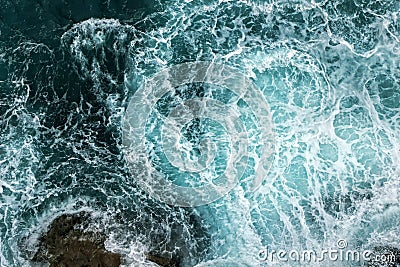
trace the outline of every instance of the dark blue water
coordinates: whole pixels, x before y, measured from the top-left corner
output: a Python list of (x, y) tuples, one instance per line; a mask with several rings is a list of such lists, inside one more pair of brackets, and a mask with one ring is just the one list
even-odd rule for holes
[[(349, 249), (368, 250), (380, 246), (400, 248), (399, 160), (400, 153), (400, 4), (396, 1), (180, 1), (10, 1), (0, 0), (0, 156), (0, 266), (29, 266), (37, 245), (37, 239), (51, 221), (60, 214), (83, 210), (91, 212), (94, 220), (91, 228), (107, 233), (106, 248), (124, 256), (126, 266), (152, 266), (144, 257), (145, 252), (154, 251), (179, 258), (182, 266), (267, 266), (265, 262), (260, 262), (258, 252), (264, 248), (291, 250), (335, 248), (339, 239), (346, 240)], [(235, 68), (257, 87), (270, 111), (274, 136), (274, 157), (263, 184), (253, 193), (247, 192), (247, 180), (254, 179), (257, 160), (249, 161), (242, 180), (228, 194), (209, 204), (197, 207), (180, 207), (160, 202), (140, 186), (136, 177), (129, 169), (123, 150), (123, 120), (130, 100), (146, 80), (167, 67), (195, 61), (212, 61)], [(153, 108), (146, 135), (149, 154), (160, 157), (152, 161), (153, 167), (166, 173), (172, 181), (184, 177), (201, 180), (202, 175), (189, 176), (172, 167), (157, 140), (164, 119), (156, 114), (168, 114), (181, 100), (202, 97), (208, 92), (216, 98), (229, 102), (229, 88), (187, 86), (164, 98)], [(220, 175), (230, 158), (229, 133), (220, 124), (203, 119), (186, 125), (182, 134), (189, 147), (188, 157), (203, 157), (199, 145), (205, 136), (218, 141), (216, 161), (209, 175)], [(237, 109), (250, 137), (251, 151), (257, 159), (258, 132), (262, 127), (244, 103)], [(326, 266), (346, 266), (341, 262), (328, 262)], [(295, 266), (296, 262), (281, 262), (281, 266)], [(359, 262), (345, 263), (357, 267)]]

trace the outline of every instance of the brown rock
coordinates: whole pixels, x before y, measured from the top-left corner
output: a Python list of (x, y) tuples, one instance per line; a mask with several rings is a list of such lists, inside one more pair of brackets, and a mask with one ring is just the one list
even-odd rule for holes
[(121, 263), (121, 255), (107, 251), (104, 246), (105, 237), (102, 233), (86, 232), (84, 231), (87, 226), (88, 214), (82, 212), (75, 214), (64, 214), (54, 220), (45, 234), (40, 239), (39, 248), (32, 260), (36, 262), (49, 262), (51, 267), (118, 267)]

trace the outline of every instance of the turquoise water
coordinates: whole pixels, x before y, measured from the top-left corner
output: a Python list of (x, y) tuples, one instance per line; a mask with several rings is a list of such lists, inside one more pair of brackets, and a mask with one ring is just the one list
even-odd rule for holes
[[(167, 1), (154, 2), (97, 1), (20, 1), (14, 2), (1, 0), (0, 21), (0, 266), (31, 266), (29, 259), (34, 253), (38, 237), (53, 218), (65, 212), (90, 211), (94, 219), (91, 228), (107, 233), (106, 248), (124, 255), (127, 266), (152, 266), (144, 257), (145, 252), (154, 251), (178, 257), (182, 266), (267, 266), (267, 262), (259, 261), (259, 251), (265, 249), (302, 250), (335, 248), (339, 239), (346, 240), (350, 249), (365, 250), (380, 246), (400, 247), (399, 165), (400, 155), (400, 4), (395, 1)], [(146, 80), (167, 67), (194, 61), (210, 61), (233, 67), (254, 83), (261, 92), (270, 110), (274, 135), (274, 157), (264, 182), (255, 192), (249, 193), (246, 186), (255, 176), (255, 161), (249, 160), (244, 174), (231, 192), (216, 201), (199, 207), (187, 208), (168, 205), (151, 198), (129, 171), (122, 146), (123, 119), (130, 99)], [(220, 123), (205, 119), (196, 120), (182, 128), (182, 141), (188, 146), (185, 156), (207, 161), (198, 146), (207, 137), (216, 143), (216, 155), (208, 171), (202, 174), (182, 173), (172, 166), (159, 143), (164, 114), (168, 114), (185, 99), (192, 99), (207, 95), (227, 103), (233, 96), (229, 88), (193, 84), (178, 88), (176, 94), (163, 96), (147, 122), (146, 141), (153, 166), (179, 185), (197, 185), (218, 177), (223, 172), (232, 151), (228, 132)], [(238, 110), (242, 122), (250, 136), (250, 152), (256, 158), (260, 127), (248, 104), (240, 103)], [(296, 266), (297, 262), (279, 262), (276, 266)], [(328, 262), (326, 266), (348, 266), (341, 262)], [(349, 266), (359, 266), (360, 262), (350, 262)]]

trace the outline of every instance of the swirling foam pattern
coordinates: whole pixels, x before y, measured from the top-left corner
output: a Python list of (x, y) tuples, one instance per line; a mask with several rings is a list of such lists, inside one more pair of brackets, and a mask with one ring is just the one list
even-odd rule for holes
[[(259, 148), (259, 154), (252, 158), (256, 167), (254, 181), (250, 189), (253, 191), (260, 186), (267, 174), (273, 158), (274, 144), (271, 117), (264, 97), (259, 89), (246, 77), (242, 75), (236, 70), (227, 66), (204, 62), (195, 62), (176, 65), (157, 74), (141, 89), (137, 91), (130, 101), (126, 113), (123, 143), (126, 147), (126, 152), (131, 171), (142, 187), (154, 197), (171, 205), (186, 206), (198, 206), (210, 203), (226, 194), (236, 185), (238, 180), (244, 174), (249, 156), (248, 134), (240, 119), (238, 107), (240, 100), (246, 102), (251, 108), (258, 120), (258, 128), (261, 132)], [(212, 139), (203, 139), (198, 142), (200, 158), (194, 160), (181, 155), (183, 151), (179, 150), (181, 130), (186, 124), (190, 123), (195, 119), (210, 119), (220, 123), (230, 137), (230, 147), (231, 155), (224, 155), (224, 158), (228, 158), (226, 169), (222, 175), (223, 184), (210, 183), (199, 188), (183, 187), (167, 181), (167, 173), (164, 178), (158, 171), (151, 167), (150, 152), (147, 151), (145, 140), (146, 122), (152, 110), (163, 95), (170, 93), (174, 94), (174, 88), (191, 83), (205, 83), (230, 88), (235, 96), (225, 103), (211, 97), (204, 96), (200, 98), (186, 100), (175, 107), (166, 117), (162, 130), (162, 150), (173, 166), (177, 168), (179, 175), (186, 171), (198, 173), (209, 167), (211, 161), (215, 159), (216, 149)], [(207, 179), (209, 174), (199, 174)], [(193, 127), (190, 131), (194, 132), (197, 129)]]
[(90, 228), (107, 233), (106, 248), (124, 255), (126, 266), (153, 266), (144, 256), (150, 251), (180, 259), (181, 266), (260, 266), (257, 257), (260, 248), (299, 250), (335, 247), (338, 240), (345, 240), (348, 249), (373, 249), (377, 247), (399, 247), (400, 86), (400, 3), (392, 0), (368, 1), (255, 1), (173, 0), (142, 3), (138, 1), (1, 1), (0, 44), (0, 266), (28, 266), (37, 244), (37, 238), (54, 217), (64, 212), (91, 211), (93, 219)]

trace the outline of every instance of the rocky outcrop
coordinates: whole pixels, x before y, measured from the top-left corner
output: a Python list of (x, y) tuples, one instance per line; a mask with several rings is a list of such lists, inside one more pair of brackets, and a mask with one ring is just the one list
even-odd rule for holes
[(121, 263), (121, 255), (110, 252), (106, 250), (104, 244), (105, 238), (104, 234), (85, 231), (89, 215), (85, 213), (77, 213), (75, 214), (65, 214), (58, 217), (51, 223), (47, 232), (39, 239), (39, 248), (32, 260), (35, 262), (46, 262), (50, 263), (50, 267), (118, 267)]
[[(48, 228), (48, 231), (41, 236), (39, 240), (39, 247), (32, 260), (34, 262), (45, 262), (50, 263), (50, 267), (117, 267), (121, 265), (121, 255), (107, 251), (104, 245), (106, 237), (103, 233), (87, 231), (90, 219), (90, 214), (83, 212), (72, 214), (64, 214), (54, 219)], [(161, 255), (155, 252), (150, 252), (146, 254), (146, 259), (162, 267), (179, 267), (179, 261), (173, 258)]]

